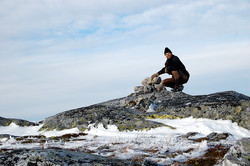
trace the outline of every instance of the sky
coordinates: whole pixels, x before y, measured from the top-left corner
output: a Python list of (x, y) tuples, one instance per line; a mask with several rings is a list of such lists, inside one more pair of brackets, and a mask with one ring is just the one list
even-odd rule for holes
[[(142, 80), (159, 71), (164, 65), (166, 59), (163, 53), (165, 47), (169, 47), (175, 55), (179, 57), (191, 75), (188, 83), (184, 85), (183, 92), (192, 95), (200, 95), (232, 90), (250, 96), (250, 0), (180, 0), (176, 1), (168, 0), (86, 0), (41, 0), (37, 1), (29, 0), (0, 0), (0, 116), (8, 118), (18, 118), (33, 121), (39, 121), (61, 112), (72, 109), (82, 107), (117, 98), (124, 97), (134, 92), (134, 87), (141, 85)], [(160, 77), (164, 79), (170, 77), (167, 73)]]

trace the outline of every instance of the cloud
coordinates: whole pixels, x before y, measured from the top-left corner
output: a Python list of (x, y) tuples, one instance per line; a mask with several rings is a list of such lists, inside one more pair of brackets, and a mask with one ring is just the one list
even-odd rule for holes
[[(40, 32), (42, 32), (41, 36), (62, 35), (74, 35), (77, 31), (88, 30), (99, 26), (103, 27), (106, 28), (113, 24), (112, 22), (117, 20), (116, 18), (120, 16), (139, 11), (143, 10), (148, 7), (153, 7), (164, 2), (162, 1), (149, 2), (144, 2), (140, 0), (136, 2), (128, 1), (111, 1), (107, 2), (102, 0), (98, 1), (93, 0), (91, 1), (77, 1), (79, 0), (71, 1), (49, 1), (47, 0), (34, 2), (34, 1), (27, 0), (22, 2), (18, 1), (14, 1), (10, 2), (2, 1), (1, 7), (2, 11), (2, 19), (3, 26), (1, 26), (1, 31), (14, 36), (25, 36), (29, 34), (33, 35), (34, 34), (39, 35)], [(108, 21), (108, 24), (105, 22)]]
[[(249, 71), (249, 43), (250, 21), (249, 17), (250, 11), (250, 4), (247, 0), (235, 1), (184, 1), (169, 1), (161, 0), (151, 1), (113, 0), (109, 1), (101, 0), (82, 1), (78, 0), (71, 1), (61, 0), (52, 1), (48, 0), (39, 1), (25, 0), (21, 1), (0, 1), (0, 19), (1, 23), (0, 32), (0, 94), (0, 112), (1, 116), (15, 116), (18, 111), (23, 110), (17, 116), (26, 119), (39, 119), (39, 116), (45, 117), (64, 110), (87, 105), (118, 97), (125, 96), (132, 92), (134, 86), (139, 85), (144, 78), (153, 74), (163, 67), (165, 60), (163, 50), (166, 45), (182, 60), (191, 74), (191, 80), (185, 89), (189, 94), (205, 92), (200, 88), (196, 88), (201, 82), (203, 87), (208, 87), (206, 92), (215, 88), (209, 87), (212, 82), (203, 82), (200, 78), (204, 80), (216, 78), (222, 80), (216, 88), (223, 87), (223, 78), (227, 83), (232, 81), (227, 78), (235, 78), (228, 74), (238, 71)], [(249, 94), (250, 92), (242, 90), (248, 85), (241, 83), (242, 89), (234, 88)], [(240, 79), (245, 79), (249, 82), (250, 78), (239, 75)], [(235, 87), (233, 83), (227, 86)], [(165, 74), (163, 78), (169, 77)]]

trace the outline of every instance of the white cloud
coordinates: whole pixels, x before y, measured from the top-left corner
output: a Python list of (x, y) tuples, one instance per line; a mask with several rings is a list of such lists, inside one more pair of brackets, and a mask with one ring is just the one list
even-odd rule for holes
[(243, 71), (249, 69), (250, 58), (249, 55), (250, 51), (249, 46), (250, 46), (250, 42), (244, 42), (240, 43), (236, 42), (237, 43), (233, 42), (231, 43), (227, 43), (210, 46), (209, 47), (205, 46), (202, 49), (198, 50), (191, 55), (185, 58), (185, 59), (190, 66), (190, 70), (192, 71), (193, 75), (197, 76), (209, 74), (213, 73), (216, 74), (227, 72), (233, 72), (238, 70), (242, 70)]
[[(181, 58), (191, 74), (191, 80), (185, 89), (197, 92), (203, 91), (195, 88), (198, 82), (193, 82), (206, 75), (210, 77), (220, 75), (228, 77), (227, 72), (244, 71), (249, 71), (249, 49), (250, 21), (249, 17), (250, 11), (250, 4), (247, 0), (233, 1), (168, 1), (162, 0), (150, 1), (140, 0), (136, 1), (128, 0), (113, 0), (109, 1), (103, 0), (96, 0), (86, 1), (76, 0), (72, 1), (60, 0), (51, 1), (47, 0), (39, 1), (26, 0), (22, 1), (0, 1), (0, 60), (0, 97), (1, 101), (0, 108), (0, 115), (5, 116), (14, 115), (20, 108), (23, 112), (17, 116), (24, 117), (28, 114), (34, 117), (42, 114), (45, 118), (47, 113), (53, 113), (127, 95), (133, 91), (133, 87), (140, 84), (141, 80), (162, 68), (165, 61), (163, 50), (165, 46), (170, 47), (175, 54)], [(246, 84), (241, 84), (242, 89), (246, 89)]]

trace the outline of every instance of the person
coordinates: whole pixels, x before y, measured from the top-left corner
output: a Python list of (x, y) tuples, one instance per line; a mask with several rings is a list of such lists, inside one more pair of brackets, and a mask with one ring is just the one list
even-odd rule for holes
[(165, 73), (172, 75), (172, 78), (168, 78), (163, 80), (161, 83), (164, 86), (172, 88), (172, 90), (173, 92), (182, 91), (184, 87), (183, 88), (183, 84), (187, 83), (189, 79), (190, 75), (188, 71), (186, 69), (184, 65), (177, 56), (173, 55), (171, 50), (167, 47), (166, 47), (164, 51), (164, 55), (165, 55), (167, 59), (165, 63), (165, 67), (163, 67), (160, 71), (156, 73), (151, 76), (151, 79), (153, 79), (158, 76)]

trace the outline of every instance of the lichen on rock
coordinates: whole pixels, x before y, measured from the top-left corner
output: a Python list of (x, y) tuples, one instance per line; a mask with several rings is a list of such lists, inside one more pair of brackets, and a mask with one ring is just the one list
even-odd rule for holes
[(59, 149), (20, 149), (16, 150), (1, 150), (0, 157), (0, 163), (4, 165), (45, 165), (49, 166), (64, 165), (115, 165), (132, 165), (130, 166), (140, 165), (135, 162), (119, 159), (115, 159), (98, 155), (88, 153), (69, 151), (71, 150)]
[(23, 127), (26, 126), (35, 126), (39, 124), (36, 123), (27, 121), (27, 120), (16, 119), (10, 118), (6, 118), (0, 117), (0, 126), (8, 126), (12, 123), (15, 123), (16, 125), (23, 126)]
[[(125, 97), (108, 101), (90, 106), (75, 109), (60, 113), (51, 117), (45, 119), (44, 125), (40, 130), (53, 130), (55, 129), (60, 130), (72, 128), (76, 127), (83, 131), (89, 129), (89, 125), (93, 123), (96, 127), (100, 122), (106, 129), (108, 125), (116, 125), (120, 131), (127, 130), (138, 130), (149, 129), (157, 127), (164, 126), (163, 124), (146, 120), (152, 118), (167, 118), (171, 119), (192, 117), (197, 118), (202, 118), (231, 120), (237, 123), (241, 126), (247, 129), (250, 129), (249, 114), (250, 116), (250, 97), (231, 91), (217, 93), (206, 95), (202, 95), (194, 96), (186, 94), (182, 92), (172, 92), (164, 90), (165, 91), (156, 91), (145, 94), (141, 94), (135, 93)], [(153, 103), (154, 107), (154, 112), (146, 112)]]
[(222, 163), (223, 166), (229, 166), (233, 165), (235, 166), (250, 165), (250, 137), (246, 138), (243, 138), (235, 143), (235, 145), (231, 147), (224, 157)]
[(191, 116), (195, 118), (206, 118), (215, 120), (220, 119), (226, 120), (230, 120), (247, 129), (250, 129), (250, 98), (242, 94), (232, 91), (221, 92), (212, 94), (204, 95), (189, 95), (182, 92), (172, 92), (164, 90), (165, 91), (155, 91), (150, 93), (142, 94), (138, 93), (134, 93), (126, 97), (121, 98), (101, 103), (100, 104), (108, 106), (114, 106), (122, 108), (126, 108), (136, 112), (141, 112), (138, 114), (148, 115), (147, 110), (152, 103), (155, 107), (155, 114), (163, 114), (168, 115), (173, 117), (186, 118)]
[(63, 112), (49, 118), (45, 119), (44, 124), (41, 130), (49, 130), (54, 129), (61, 130), (76, 127), (80, 129), (88, 129), (90, 124), (96, 126), (101, 123), (106, 129), (108, 125), (116, 125), (120, 131), (129, 130), (141, 130), (159, 127), (165, 125), (160, 123), (156, 122), (149, 121), (143, 118), (136, 113), (129, 109), (125, 108), (113, 107), (101, 105), (92, 105), (92, 106), (80, 108)]

